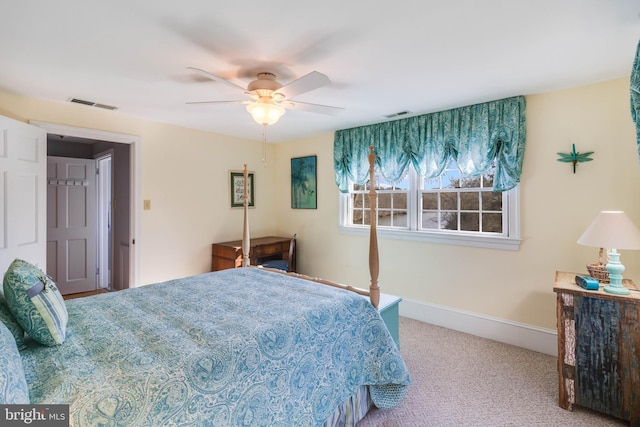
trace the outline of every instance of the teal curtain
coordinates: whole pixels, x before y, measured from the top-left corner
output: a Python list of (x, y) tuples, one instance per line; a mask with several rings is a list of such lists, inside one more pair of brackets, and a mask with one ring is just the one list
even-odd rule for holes
[(630, 91), (631, 115), (636, 127), (636, 139), (638, 155), (640, 161), (640, 42), (639, 42), (636, 50), (636, 54), (632, 69), (630, 81)]
[(525, 98), (520, 96), (383, 123), (336, 131), (334, 138), (334, 166), (337, 185), (342, 192), (348, 192), (349, 181), (363, 185), (368, 179), (368, 147), (373, 145), (377, 156), (376, 165), (384, 179), (393, 182), (399, 181), (407, 172), (409, 167), (414, 167), (419, 175), (429, 178), (435, 178), (441, 174), (452, 159), (456, 161), (462, 173), (469, 176), (480, 176), (489, 169), (493, 161), (496, 160), (496, 174), (494, 182), (494, 191), (504, 191), (512, 188), (518, 184), (522, 167), (526, 137)]

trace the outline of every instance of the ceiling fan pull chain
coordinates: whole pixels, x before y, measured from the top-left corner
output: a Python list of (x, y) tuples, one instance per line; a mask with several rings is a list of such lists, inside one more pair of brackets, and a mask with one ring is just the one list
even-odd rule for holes
[(262, 134), (263, 138), (263, 155), (262, 162), (264, 167), (266, 168), (267, 166), (267, 162), (266, 158), (267, 154), (267, 148), (266, 143), (267, 145), (266, 136), (266, 131), (267, 125), (265, 124), (263, 124), (263, 130)]

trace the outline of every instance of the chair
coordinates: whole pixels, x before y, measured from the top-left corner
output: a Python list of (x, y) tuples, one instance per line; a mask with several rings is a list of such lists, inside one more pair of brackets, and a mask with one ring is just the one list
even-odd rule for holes
[(295, 235), (290, 239), (288, 258), (286, 259), (267, 260), (261, 264), (262, 267), (271, 268), (277, 269), (289, 272), (296, 272), (296, 238), (297, 234), (293, 234)]

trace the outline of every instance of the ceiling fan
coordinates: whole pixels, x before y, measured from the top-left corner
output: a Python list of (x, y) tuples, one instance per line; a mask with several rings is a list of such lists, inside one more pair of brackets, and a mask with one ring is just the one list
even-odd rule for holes
[(187, 104), (222, 103), (232, 103), (245, 104), (247, 110), (255, 121), (263, 126), (275, 124), (284, 113), (286, 109), (293, 109), (323, 114), (334, 115), (344, 110), (344, 108), (297, 101), (293, 100), (294, 97), (332, 83), (327, 76), (316, 71), (311, 72), (285, 85), (278, 82), (274, 73), (268, 72), (261, 72), (257, 74), (257, 78), (249, 83), (246, 89), (230, 81), (198, 68), (188, 67), (186, 68), (212, 80), (220, 82), (246, 95), (251, 99), (243, 100), (215, 101), (202, 101), (188, 102)]

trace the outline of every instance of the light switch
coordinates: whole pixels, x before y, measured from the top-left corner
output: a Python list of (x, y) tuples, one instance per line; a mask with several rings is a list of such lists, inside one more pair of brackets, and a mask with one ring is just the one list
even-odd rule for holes
[(151, 208), (151, 201), (149, 200), (144, 200), (143, 203), (143, 209), (146, 210), (150, 210)]

